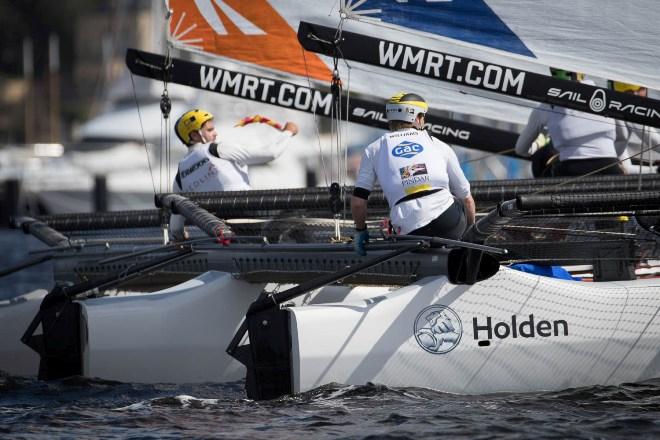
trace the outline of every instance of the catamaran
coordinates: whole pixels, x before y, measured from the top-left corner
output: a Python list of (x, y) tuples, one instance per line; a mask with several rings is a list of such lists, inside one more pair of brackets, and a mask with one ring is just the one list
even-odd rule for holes
[[(265, 399), (308, 390), (331, 382), (423, 387), (458, 393), (553, 390), (571, 387), (639, 381), (659, 376), (660, 282), (651, 268), (656, 257), (660, 176), (643, 175), (472, 182), (472, 194), (484, 214), (460, 241), (391, 234), (379, 221), (388, 211), (382, 193), (375, 191), (370, 199), (372, 243), (366, 257), (358, 257), (344, 238), (351, 233), (352, 222), (342, 214), (352, 188), (335, 183), (329, 188), (287, 189), (226, 193), (158, 194), (157, 209), (135, 212), (62, 215), (15, 219), (15, 225), (50, 245), (48, 249), (13, 267), (2, 270), (0, 276), (51, 259), (57, 284), (51, 291), (35, 291), (0, 304), (0, 368), (13, 374), (37, 374), (45, 380), (77, 375), (133, 382), (223, 382), (245, 378), (249, 398)], [(315, 68), (339, 67), (338, 59), (369, 65), (390, 52), (388, 65), (376, 67), (431, 81), (452, 81), (462, 87), (481, 87), (487, 97), (496, 92), (518, 99), (551, 103), (657, 127), (660, 102), (559, 80), (520, 66), (543, 64), (522, 53), (507, 57), (507, 66), (414, 42), (410, 35), (397, 41), (326, 26), (301, 21), (297, 35), (303, 47), (331, 56), (329, 64), (319, 57)], [(328, 115), (382, 125), (380, 118), (365, 117), (374, 105), (355, 97), (339, 106), (339, 82), (325, 94), (290, 83), (221, 69), (208, 74), (213, 67), (129, 49), (126, 62), (134, 73), (203, 88), (214, 77), (219, 85), (247, 81), (233, 90), (261, 101), (284, 96), (318, 96), (319, 110), (329, 95)], [(237, 2), (171, 2), (170, 32), (179, 43), (199, 44), (183, 27), (186, 17), (251, 17), (254, 35), (282, 2), (261, 2), (255, 13)], [(514, 270), (506, 265), (519, 262), (571, 265), (591, 282), (556, 278)], [(192, 240), (168, 244), (162, 228), (171, 211), (182, 215), (196, 228)], [(386, 14), (388, 2), (341, 2), (341, 14), (362, 20), (375, 12), (367, 6), (378, 4), (384, 22), (407, 12), (403, 2), (398, 14)], [(458, 1), (410, 5), (411, 11), (434, 12), (474, 7)], [(505, 82), (471, 80), (477, 71), (499, 75)], [(479, 133), (499, 134), (490, 146), (494, 152), (510, 134), (485, 129)], [(484, 15), (496, 9), (500, 2), (474, 2)], [(217, 35), (223, 20), (206, 18), (205, 22)], [(585, 60), (584, 71), (609, 74), (614, 72), (597, 70)], [(387, 24), (399, 35), (406, 22)], [(633, 76), (647, 85), (646, 69)], [(439, 60), (453, 60), (451, 74)], [(574, 66), (560, 58), (553, 65)], [(455, 136), (455, 143), (476, 141)], [(430, 38), (422, 27), (417, 37)], [(381, 25), (368, 23), (370, 33)]]

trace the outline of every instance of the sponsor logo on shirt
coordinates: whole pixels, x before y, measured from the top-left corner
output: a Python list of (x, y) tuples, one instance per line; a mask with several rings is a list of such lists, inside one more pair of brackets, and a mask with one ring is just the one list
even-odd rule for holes
[(431, 189), (430, 183), (430, 179), (425, 162), (420, 164), (415, 164), (406, 166), (399, 168), (400, 175), (404, 191), (408, 195), (418, 192)]
[(184, 178), (191, 174), (198, 169), (208, 162), (209, 162), (209, 158), (205, 158), (197, 162), (190, 167), (180, 172), (181, 179), (182, 178)]
[(403, 141), (392, 149), (391, 154), (396, 157), (411, 158), (422, 152), (424, 149), (421, 145), (413, 142), (407, 141)]
[(416, 175), (427, 174), (427, 170), (426, 166), (423, 162), (422, 164), (415, 164), (399, 168), (401, 178), (406, 179)]

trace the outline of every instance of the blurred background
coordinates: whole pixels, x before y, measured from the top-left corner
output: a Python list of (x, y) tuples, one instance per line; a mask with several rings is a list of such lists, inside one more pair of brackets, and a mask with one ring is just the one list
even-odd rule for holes
[[(0, 37), (3, 41), (0, 62), (0, 223), (6, 226), (9, 216), (153, 208), (153, 193), (169, 191), (178, 160), (186, 152), (172, 133), (173, 121), (164, 121), (159, 106), (163, 84), (153, 80), (130, 75), (125, 63), (126, 48), (132, 47), (161, 54), (165, 54), (165, 2), (144, 0), (61, 0), (57, 2), (41, 0), (11, 0), (0, 3)], [(301, 133), (283, 157), (268, 165), (251, 169), (251, 180), (255, 188), (279, 188), (327, 185), (341, 173), (339, 163), (333, 163), (330, 121), (307, 114), (170, 84), (167, 91), (172, 100), (172, 120), (192, 106), (207, 108), (215, 114), (221, 138), (269, 137), (260, 126), (238, 132), (232, 125), (242, 117), (257, 113), (264, 114), (282, 122), (293, 120), (301, 126)], [(485, 161), (473, 160), (485, 154), (456, 147), (456, 151), (469, 179), (530, 177), (528, 163), (503, 157)], [(363, 147), (380, 134), (380, 130), (350, 124), (347, 167), (343, 182), (349, 185)], [(498, 126), (482, 118), (474, 122), (516, 132), (520, 130), (520, 125)], [(173, 50), (172, 56), (191, 59), (194, 55)]]

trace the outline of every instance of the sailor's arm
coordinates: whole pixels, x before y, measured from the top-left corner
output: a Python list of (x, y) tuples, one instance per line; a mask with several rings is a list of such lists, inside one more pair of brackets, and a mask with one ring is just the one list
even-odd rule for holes
[[(364, 195), (365, 188), (356, 188), (353, 195), (351, 199), (351, 211), (353, 220), (355, 224), (355, 230), (360, 231), (366, 229), (367, 207), (368, 202)], [(357, 191), (358, 195), (355, 195)], [(362, 191), (362, 194), (359, 193)], [(368, 191), (367, 196), (368, 198)]]
[(522, 157), (529, 157), (533, 153), (531, 150), (532, 145), (542, 131), (547, 122), (547, 111), (542, 107), (536, 107), (530, 114), (527, 124), (517, 139), (515, 146), (515, 150), (516, 154)]
[(475, 222), (476, 209), (474, 200), (470, 191), (470, 185), (461, 168), (457, 157), (452, 148), (434, 138), (434, 142), (444, 148), (447, 160), (447, 172), (449, 180), (449, 188), (452, 194), (462, 201), (465, 209), (467, 224), (470, 225)]
[(275, 140), (270, 144), (259, 147), (249, 147), (239, 144), (222, 144), (219, 148), (212, 145), (210, 152), (217, 157), (249, 165), (265, 164), (279, 157), (286, 149), (290, 144), (291, 138), (298, 133), (298, 128), (296, 124), (292, 122), (287, 122)]
[(615, 139), (614, 143), (617, 156), (621, 159), (627, 159), (628, 155), (623, 156), (626, 152), (627, 145), (630, 137), (631, 132), (630, 128), (626, 122), (621, 120), (615, 120)]
[(468, 226), (475, 223), (476, 213), (476, 206), (473, 198), (470, 193), (468, 196), (463, 199), (463, 203), (465, 208), (466, 218)]
[(367, 200), (375, 184), (376, 176), (374, 168), (370, 156), (368, 147), (363, 154), (361, 159), (360, 166), (356, 179), (355, 185), (351, 201), (351, 211), (355, 225), (356, 230), (360, 231), (366, 228), (367, 207)]

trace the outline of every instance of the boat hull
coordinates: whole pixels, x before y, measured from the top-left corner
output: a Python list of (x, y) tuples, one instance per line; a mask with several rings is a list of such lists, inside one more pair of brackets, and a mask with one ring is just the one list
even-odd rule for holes
[(428, 278), (372, 301), (290, 308), (291, 366), (293, 392), (301, 392), (332, 382), (348, 384), (381, 383), (389, 386), (422, 387), (456, 393), (476, 394), (496, 392), (554, 390), (599, 384), (605, 385), (644, 380), (660, 376), (660, 283), (656, 280), (597, 283), (556, 280), (503, 268), (494, 277), (471, 286), (452, 285), (444, 277)]
[[(80, 370), (84, 376), (135, 383), (186, 383), (225, 382), (243, 379), (246, 373), (245, 367), (226, 353), (226, 349), (241, 323), (249, 306), (265, 288), (287, 288), (263, 283), (248, 283), (225, 272), (209, 271), (178, 285), (154, 292), (135, 292), (76, 301), (80, 306), (79, 326), (81, 346)], [(20, 297), (0, 307), (0, 369), (14, 375), (38, 375), (40, 356), (19, 341), (21, 337), (36, 314), (47, 291), (41, 290)], [(295, 305), (305, 305), (360, 300), (386, 292), (394, 288), (367, 286), (327, 286), (296, 299)]]
[(125, 382), (152, 383), (223, 382), (241, 379), (244, 375), (244, 368), (225, 353), (225, 348), (238, 327), (250, 303), (254, 301), (263, 289), (264, 284), (251, 284), (234, 279), (230, 274), (221, 272), (206, 272), (200, 276), (173, 287), (153, 293), (137, 295), (106, 297), (81, 301), (83, 329), (87, 339), (83, 344), (83, 375), (90, 377), (97, 377)]
[(21, 339), (28, 326), (39, 310), (42, 301), (48, 292), (42, 288), (20, 296), (10, 301), (3, 301), (0, 305), (0, 371), (15, 375), (36, 375), (39, 367), (39, 355), (22, 343)]

